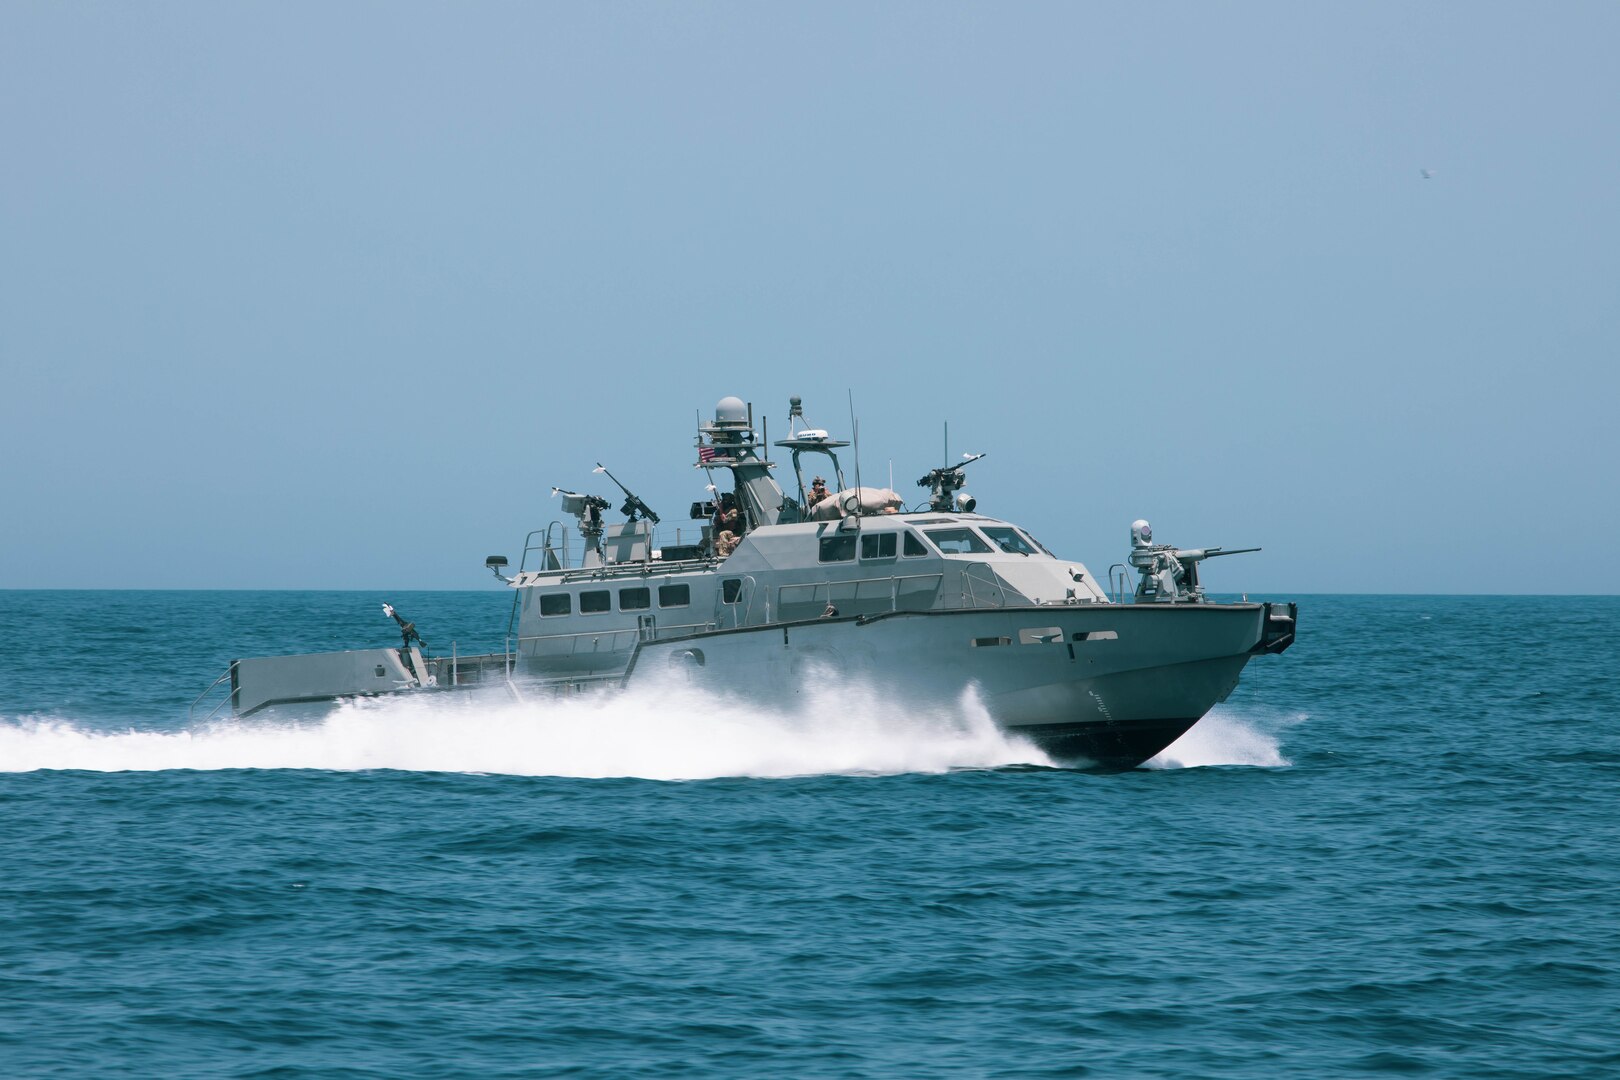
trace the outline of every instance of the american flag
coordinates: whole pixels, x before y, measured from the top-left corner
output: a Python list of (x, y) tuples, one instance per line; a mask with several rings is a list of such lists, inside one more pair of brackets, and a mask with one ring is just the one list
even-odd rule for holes
[(712, 461), (716, 456), (716, 450), (711, 446), (700, 446), (698, 450), (699, 458), (700, 462), (705, 463)]

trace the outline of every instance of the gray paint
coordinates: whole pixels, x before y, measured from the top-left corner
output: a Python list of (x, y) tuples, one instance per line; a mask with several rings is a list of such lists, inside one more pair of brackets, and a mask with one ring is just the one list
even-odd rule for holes
[[(515, 574), (517, 632), (506, 654), (460, 660), (476, 677), (454, 677), (443, 658), (415, 663), (395, 649), (243, 661), (236, 667), (239, 713), (273, 702), (501, 682), (522, 690), (598, 683), (633, 684), (677, 672), (718, 690), (765, 701), (791, 697), (813, 667), (918, 701), (954, 702), (973, 686), (994, 719), (1007, 729), (1198, 717), (1228, 695), (1252, 654), (1280, 651), (1292, 641), (1292, 606), (1208, 603), (1199, 590), (1182, 602), (1113, 604), (1085, 565), (1021, 544), (1005, 551), (983, 530), (1015, 528), (1012, 523), (972, 513), (876, 514), (802, 523), (762, 459), (741, 403), (728, 398), (713, 423), (700, 427), (700, 445), (714, 448), (715, 458), (698, 464), (716, 474), (729, 470), (751, 526), (731, 555), (664, 563), (650, 548), (643, 527), (611, 526), (608, 543), (581, 567), (563, 568), (557, 547), (542, 552), (542, 569)], [(932, 543), (931, 529), (968, 530), (990, 550), (954, 555)], [(660, 590), (683, 586), (689, 603), (663, 607)], [(545, 597), (567, 597), (567, 614), (542, 615)], [(624, 590), (646, 590), (649, 606), (625, 605)], [(822, 562), (822, 553), (853, 546), (856, 558)], [(605, 611), (585, 612), (583, 601), (606, 593)], [(921, 541), (923, 555), (905, 556), (907, 534)], [(1175, 552), (1184, 557), (1207, 557), (1199, 550)], [(433, 678), (414, 681), (411, 668)]]

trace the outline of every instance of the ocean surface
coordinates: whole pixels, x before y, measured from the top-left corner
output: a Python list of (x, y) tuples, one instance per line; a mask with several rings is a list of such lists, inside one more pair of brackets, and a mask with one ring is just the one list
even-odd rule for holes
[(1303, 596), (1296, 647), (1252, 662), (1231, 698), (1151, 766), (1116, 776), (1066, 771), (992, 728), (970, 694), (948, 715), (920, 713), (872, 688), (824, 689), (786, 700), (728, 701), (673, 687), (539, 704), (401, 699), (346, 706), (323, 721), (191, 720), (188, 707), (235, 656), (397, 644), (381, 600), (415, 620), (434, 652), (499, 650), (509, 611), (504, 593), (0, 592), (6, 661), (0, 676), (0, 1077), (1318, 1077), (1405, 1074), (1444, 1077), (1617, 1077), (1620, 1059), (1620, 598)]

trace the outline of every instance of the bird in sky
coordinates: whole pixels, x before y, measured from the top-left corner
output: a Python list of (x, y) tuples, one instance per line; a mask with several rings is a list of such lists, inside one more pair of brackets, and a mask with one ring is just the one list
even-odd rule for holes
[(1421, 177), (1426, 180), (1433, 178), (1434, 174), (1432, 170), (1425, 168), (1420, 170)]

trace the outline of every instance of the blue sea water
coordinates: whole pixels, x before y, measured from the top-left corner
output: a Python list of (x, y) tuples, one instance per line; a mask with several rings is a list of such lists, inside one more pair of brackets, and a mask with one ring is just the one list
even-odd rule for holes
[(1292, 1076), (1605, 1077), (1620, 1075), (1620, 688), (1620, 598), (1302, 597), (1299, 644), (1251, 664), (1234, 696), (1149, 768), (1107, 777), (1062, 770), (990, 729), (970, 696), (952, 716), (921, 715), (873, 688), (812, 693), (790, 704), (724, 702), (673, 689), (545, 704), (399, 700), (347, 706), (323, 722), (188, 720), (189, 703), (236, 656), (388, 644), (377, 602), (392, 599), (439, 651), (499, 649), (508, 611), (502, 593), (0, 592), (7, 661), (0, 679), (0, 1075), (34, 1077)]

